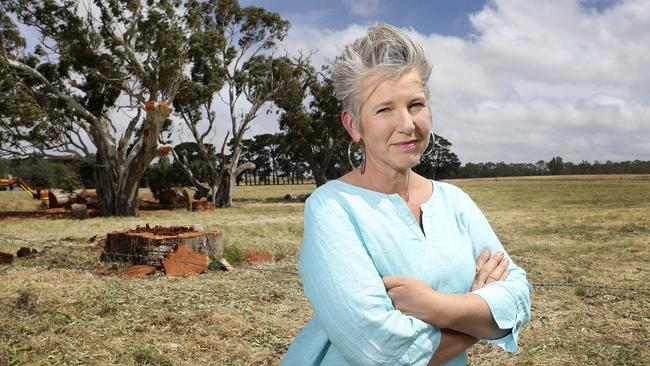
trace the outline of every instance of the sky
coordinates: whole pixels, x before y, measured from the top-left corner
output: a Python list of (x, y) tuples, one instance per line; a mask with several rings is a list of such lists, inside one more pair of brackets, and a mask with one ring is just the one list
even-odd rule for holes
[[(434, 66), (429, 82), (434, 132), (450, 141), (461, 162), (535, 162), (560, 156), (566, 161), (601, 161), (650, 160), (650, 17), (650, 0), (338, 0), (240, 0), (242, 6), (258, 6), (278, 13), (292, 24), (277, 53), (315, 52), (310, 59), (316, 68), (331, 61), (342, 51), (343, 47), (364, 34), (368, 26), (380, 21), (395, 25), (423, 44)], [(246, 137), (278, 131), (277, 115), (262, 112), (252, 123)], [(219, 146), (231, 124), (223, 123), (218, 126), (211, 142)], [(230, 120), (226, 106), (218, 103), (217, 118), (223, 121)], [(178, 142), (192, 140), (189, 132), (179, 127), (175, 138)], [(35, 30), (22, 28), (29, 42), (35, 43), (37, 38)], [(125, 128), (130, 118), (121, 111), (115, 120)]]
[[(311, 58), (316, 65), (327, 63), (340, 53), (344, 46), (363, 34), (368, 25), (381, 21), (398, 26), (424, 45), (434, 65), (429, 83), (434, 121), (434, 131), (448, 139), (462, 162), (534, 162), (560, 156), (566, 161), (650, 160), (650, 0), (593, 1), (567, 0), (493, 0), (489, 1), (341, 0), (324, 1), (304, 0), (245, 0), (241, 5), (254, 5), (279, 13), (291, 22), (291, 28), (281, 47), (290, 52), (317, 51)], [(277, 122), (272, 115), (261, 115), (253, 124), (250, 134), (277, 131)]]

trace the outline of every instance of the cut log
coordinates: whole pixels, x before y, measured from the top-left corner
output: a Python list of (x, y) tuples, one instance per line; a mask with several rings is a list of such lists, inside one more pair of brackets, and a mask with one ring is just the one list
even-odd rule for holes
[(73, 204), (85, 204), (90, 209), (94, 209), (98, 208), (97, 192), (90, 192), (83, 190), (72, 192), (68, 192), (58, 189), (50, 189), (48, 197), (49, 199), (49, 208), (56, 208), (63, 207), (69, 210)]
[(162, 259), (162, 264), (166, 275), (170, 276), (174, 276), (192, 274), (198, 274), (203, 273), (209, 264), (209, 256), (201, 254), (194, 251), (187, 245), (179, 245), (177, 251), (168, 255), (166, 258)]
[(71, 214), (72, 218), (77, 219), (86, 219), (88, 216), (87, 204), (80, 204), (74, 203), (72, 204), (71, 205)]
[(186, 245), (192, 250), (204, 255), (218, 258), (222, 256), (224, 248), (224, 242), (221, 231), (198, 231), (191, 227), (152, 227), (146, 226), (120, 232), (108, 233), (101, 259), (111, 261), (127, 261), (134, 264), (144, 264), (158, 267), (162, 265), (161, 260), (171, 253), (175, 252), (180, 245)]
[(14, 257), (12, 254), (8, 253), (0, 252), (0, 264), (11, 264), (13, 261)]
[(131, 265), (120, 272), (120, 275), (127, 277), (144, 277), (153, 274), (158, 271), (157, 267), (146, 265)]

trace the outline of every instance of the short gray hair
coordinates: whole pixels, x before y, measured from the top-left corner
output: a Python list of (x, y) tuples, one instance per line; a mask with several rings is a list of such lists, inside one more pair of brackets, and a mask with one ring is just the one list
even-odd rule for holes
[(397, 77), (406, 71), (414, 69), (419, 73), (427, 100), (430, 93), (427, 82), (431, 73), (432, 65), (422, 45), (397, 28), (386, 23), (378, 23), (368, 28), (366, 35), (346, 46), (342, 54), (335, 59), (333, 67), (332, 79), (337, 99), (341, 102), (342, 108), (350, 113), (356, 128), (360, 123), (360, 112), (363, 101), (361, 100), (365, 81), (374, 76), (384, 74)]

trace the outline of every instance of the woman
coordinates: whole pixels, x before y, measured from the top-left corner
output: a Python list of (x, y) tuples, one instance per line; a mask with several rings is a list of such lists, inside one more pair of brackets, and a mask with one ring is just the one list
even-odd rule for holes
[(335, 62), (333, 76), (336, 93), (342, 104), (341, 120), (353, 142), (363, 146), (364, 159), (359, 168), (318, 188), (310, 197), (305, 206), (304, 236), (299, 265), (305, 293), (314, 310), (313, 318), (293, 342), (281, 364), (287, 365), (463, 365), (467, 363), (466, 350), (479, 339), (485, 339), (511, 352), (517, 349), (516, 341), (520, 328), (530, 317), (530, 286), (523, 271), (510, 260), (482, 213), (466, 194), (452, 185), (425, 179), (410, 170), (418, 163), (430, 140), (432, 119), (429, 107), (427, 82), (432, 67), (422, 46), (391, 25), (380, 24), (369, 28), (367, 35), (350, 44)]

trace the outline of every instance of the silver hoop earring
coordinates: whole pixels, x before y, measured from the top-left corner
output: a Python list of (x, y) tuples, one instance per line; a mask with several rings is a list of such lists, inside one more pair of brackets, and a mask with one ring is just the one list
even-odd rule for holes
[(431, 137), (430, 141), (431, 147), (429, 151), (427, 153), (426, 151), (421, 155), (431, 157), (433, 152), (435, 151), (435, 135), (432, 130), (431, 133)]
[(359, 168), (363, 166), (363, 162), (365, 159), (365, 152), (363, 148), (363, 144), (360, 143), (360, 144), (362, 148), (362, 157), (361, 164), (358, 165), (360, 166), (355, 166), (353, 163), (351, 155), (352, 155), (352, 147), (353, 143), (355, 143), (352, 139), (349, 143), (347, 151), (347, 155), (349, 163), (353, 170), (354, 169)]

